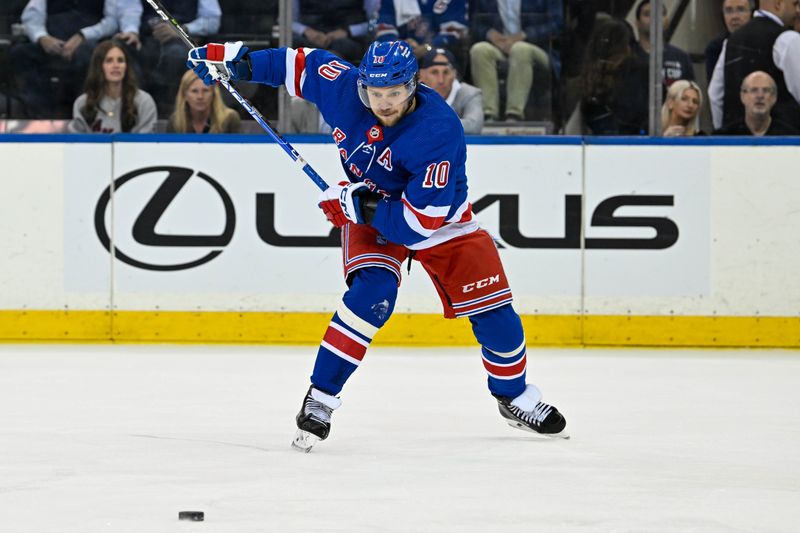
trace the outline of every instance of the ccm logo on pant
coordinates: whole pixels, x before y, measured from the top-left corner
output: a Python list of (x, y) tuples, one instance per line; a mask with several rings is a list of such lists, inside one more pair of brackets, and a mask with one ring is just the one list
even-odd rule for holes
[(463, 286), (463, 293), (467, 293), (472, 291), (477, 288), (478, 289), (486, 287), (495, 283), (499, 283), (499, 274), (491, 277), (483, 279), (477, 282), (471, 283)]

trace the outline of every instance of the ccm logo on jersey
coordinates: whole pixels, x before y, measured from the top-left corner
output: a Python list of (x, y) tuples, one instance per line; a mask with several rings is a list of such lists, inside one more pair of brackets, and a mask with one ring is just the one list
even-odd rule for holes
[(491, 277), (483, 279), (477, 282), (472, 283), (462, 286), (462, 293), (467, 293), (472, 291), (476, 289), (481, 289), (496, 283), (499, 283), (500, 279), (500, 275), (496, 275)]

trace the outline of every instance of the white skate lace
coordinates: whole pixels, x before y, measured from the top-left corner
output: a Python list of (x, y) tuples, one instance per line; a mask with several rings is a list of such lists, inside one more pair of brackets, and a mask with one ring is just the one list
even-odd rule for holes
[(310, 414), (311, 417), (325, 423), (330, 423), (331, 417), (332, 409), (320, 402), (316, 400), (309, 395), (306, 398), (305, 406), (304, 410), (306, 414)]
[(547, 404), (540, 402), (538, 402), (532, 411), (524, 411), (518, 407), (514, 406), (510, 406), (515, 415), (527, 423), (535, 423), (536, 425), (540, 425), (552, 411), (553, 407)]

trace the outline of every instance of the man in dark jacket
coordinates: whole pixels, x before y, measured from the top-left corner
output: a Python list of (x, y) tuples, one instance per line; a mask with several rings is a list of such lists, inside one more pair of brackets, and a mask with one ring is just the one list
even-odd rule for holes
[(705, 62), (707, 75), (707, 79), (710, 80), (712, 76), (714, 68), (721, 52), (724, 42), (731, 34), (744, 25), (752, 18), (752, 11), (751, 0), (724, 0), (722, 7), (723, 18), (726, 32), (709, 42), (705, 50)]
[(718, 135), (742, 135), (765, 136), (798, 135), (800, 131), (792, 126), (771, 117), (771, 111), (777, 100), (777, 85), (770, 75), (761, 71), (756, 71), (747, 76), (742, 84), (740, 98), (745, 111), (743, 119), (732, 123), (714, 132)]
[(760, 0), (760, 9), (755, 12), (753, 19), (730, 36), (723, 48), (709, 86), (709, 96), (714, 127), (719, 128), (730, 123), (740, 121), (745, 113), (739, 94), (742, 82), (751, 72), (764, 71), (773, 78), (777, 86), (777, 101), (772, 111), (772, 116), (795, 127), (800, 127), (800, 34), (788, 28), (794, 21), (796, 15), (795, 6), (796, 0)]
[[(22, 13), (21, 19), (26, 35), (30, 42), (16, 44), (9, 52), (15, 75), (18, 94), (24, 105), (26, 114), (29, 118), (54, 118), (62, 115), (62, 104), (70, 102), (80, 93), (79, 88), (85, 76), (92, 50), (98, 39), (109, 36), (116, 30), (117, 24), (112, 10), (113, 2), (106, 6), (104, 0), (29, 0)], [(61, 80), (62, 94), (54, 94), (50, 81), (53, 77)]]
[(368, 33), (369, 24), (364, 0), (292, 0), (294, 21), (292, 26), (294, 37), (293, 44), (294, 48), (307, 47), (326, 49), (354, 64), (358, 63), (369, 44)]
[[(679, 79), (695, 80), (693, 67), (690, 57), (684, 50), (665, 42), (663, 48), (663, 65), (662, 70), (664, 87), (668, 87), (675, 81)], [(648, 62), (652, 45), (650, 33), (650, 17), (651, 11), (650, 0), (642, 0), (636, 7), (636, 25), (639, 38), (634, 50), (643, 61)], [(663, 22), (665, 30), (670, 23), (665, 7), (664, 12)]]
[[(185, 56), (186, 46), (175, 31), (172, 24), (162, 20), (146, 1), (140, 28), (141, 49), (138, 55), (145, 75), (145, 85), (156, 100), (160, 116), (167, 116), (172, 113), (175, 97), (182, 74), (185, 70)], [(219, 0), (162, 0), (163, 5), (170, 13), (186, 30), (192, 37), (201, 38), (215, 33), (219, 30), (222, 13)], [(133, 44), (132, 53), (137, 48), (138, 40)], [(137, 0), (125, 0), (132, 3)]]

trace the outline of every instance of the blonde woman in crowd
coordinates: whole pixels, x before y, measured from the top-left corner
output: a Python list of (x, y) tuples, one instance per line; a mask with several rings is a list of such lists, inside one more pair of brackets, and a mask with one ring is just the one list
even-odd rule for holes
[(167, 127), (167, 133), (239, 133), (241, 129), (241, 120), (239, 114), (224, 103), (218, 86), (211, 87), (207, 86), (191, 70), (187, 70), (181, 80), (176, 97), (174, 111), (170, 117)]
[(85, 92), (76, 99), (73, 106), (73, 118), (68, 127), (72, 133), (116, 133), (120, 132), (149, 133), (153, 132), (157, 116), (156, 106), (152, 96), (139, 89), (134, 69), (129, 67), (130, 63), (127, 53), (121, 45), (109, 39), (97, 45), (93, 51), (85, 84)]
[(699, 128), (699, 112), (703, 103), (702, 93), (699, 87), (694, 81), (684, 80), (677, 80), (668, 88), (666, 99), (662, 107), (662, 118), (663, 136), (668, 137), (705, 135)]

